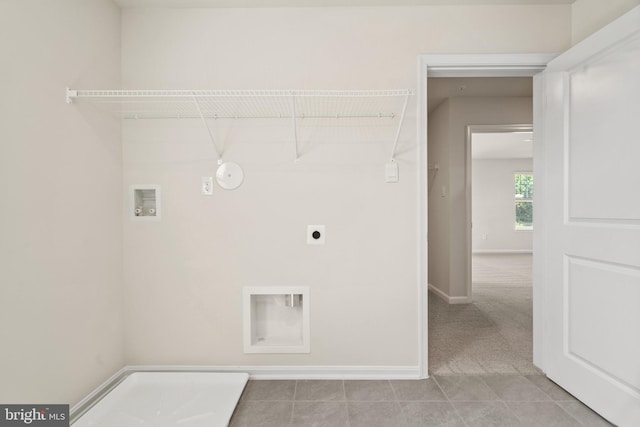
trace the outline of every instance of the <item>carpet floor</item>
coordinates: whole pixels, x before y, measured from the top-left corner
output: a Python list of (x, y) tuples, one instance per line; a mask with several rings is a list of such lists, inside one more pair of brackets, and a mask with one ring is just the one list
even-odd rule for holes
[(433, 293), (429, 293), (429, 370), (436, 375), (464, 374), (469, 375), (498, 374), (517, 374), (528, 375), (541, 373), (532, 363), (532, 256), (528, 254), (513, 254), (505, 255), (483, 254), (473, 256), (473, 303), (452, 305), (447, 303)]

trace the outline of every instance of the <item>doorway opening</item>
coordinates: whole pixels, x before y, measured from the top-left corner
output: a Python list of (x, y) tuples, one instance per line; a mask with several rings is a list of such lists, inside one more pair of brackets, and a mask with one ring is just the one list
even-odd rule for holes
[[(542, 80), (533, 76), (544, 70), (547, 63), (556, 55), (550, 54), (499, 54), (477, 55), (419, 55), (418, 62), (417, 102), (419, 175), (418, 196), (418, 250), (419, 266), (417, 288), (419, 311), (418, 321), (419, 361), (420, 377), (429, 377), (429, 328), (429, 290), (432, 277), (429, 260), (433, 247), (433, 236), (428, 232), (430, 200), (434, 191), (427, 178), (433, 173), (440, 176), (445, 176), (428, 155), (429, 133), (432, 127), (427, 125), (429, 108), (428, 103), (433, 94), (427, 90), (428, 78), (483, 77), (533, 77), (533, 115), (541, 124), (543, 111), (540, 98)], [(544, 339), (542, 327), (543, 309), (541, 284), (534, 280), (533, 288), (534, 358), (536, 365), (544, 371)], [(534, 233), (534, 244), (539, 248), (544, 247), (545, 239), (541, 227), (537, 227)], [(544, 276), (544, 265), (539, 258), (534, 258), (534, 266), (535, 276), (540, 277)], [(541, 160), (542, 144), (536, 144), (534, 157)], [(537, 168), (544, 170), (543, 163), (537, 160)]]
[[(490, 78), (428, 78), (429, 130), (428, 140), (429, 254), (429, 369), (435, 375), (464, 374), (540, 374), (533, 362), (532, 256), (532, 228), (527, 229), (526, 218), (532, 203), (528, 194), (516, 196), (516, 183), (526, 182), (533, 173), (532, 128), (531, 122), (533, 113), (533, 91), (531, 77), (494, 77)], [(454, 224), (465, 224), (462, 230)]]
[[(534, 192), (533, 159), (533, 126), (529, 124), (511, 125), (467, 125), (466, 141), (467, 257), (467, 293), (473, 301), (474, 284), (493, 283), (518, 283), (525, 282), (531, 285), (531, 255), (533, 251), (533, 196)], [(499, 260), (505, 263), (501, 277)], [(488, 262), (477, 262), (483, 259)]]

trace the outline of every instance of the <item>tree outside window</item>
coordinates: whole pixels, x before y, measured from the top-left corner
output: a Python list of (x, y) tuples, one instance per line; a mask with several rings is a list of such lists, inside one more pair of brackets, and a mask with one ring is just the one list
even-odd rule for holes
[(531, 230), (533, 226), (533, 174), (529, 173), (515, 173), (515, 230)]

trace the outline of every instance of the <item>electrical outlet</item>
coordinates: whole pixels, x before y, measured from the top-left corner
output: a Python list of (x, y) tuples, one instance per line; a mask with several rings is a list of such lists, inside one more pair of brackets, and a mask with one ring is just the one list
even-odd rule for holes
[(201, 191), (203, 195), (212, 195), (213, 193), (213, 178), (214, 177), (211, 176), (207, 177), (202, 177), (201, 180)]

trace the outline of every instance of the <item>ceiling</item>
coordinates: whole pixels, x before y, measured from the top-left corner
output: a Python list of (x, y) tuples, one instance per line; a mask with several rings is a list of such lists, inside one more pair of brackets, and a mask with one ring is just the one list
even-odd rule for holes
[(113, 0), (122, 7), (161, 7), (184, 8), (254, 8), (277, 7), (352, 7), (375, 6), (408, 6), (431, 5), (491, 5), (502, 4), (525, 5), (556, 4), (571, 4), (576, 0)]
[(533, 157), (533, 153), (532, 132), (502, 132), (500, 133), (476, 133), (472, 134), (471, 149), (473, 159), (525, 159)]
[[(429, 113), (448, 98), (459, 97), (533, 97), (533, 79), (529, 77), (457, 77), (455, 78), (428, 78), (427, 91)], [(521, 159), (533, 157), (532, 132), (508, 132), (482, 133), (478, 132), (472, 135), (472, 159)]]
[(462, 77), (460, 78), (428, 78), (427, 95), (428, 93), (428, 112), (431, 112), (446, 99), (452, 97), (507, 97), (511, 96), (524, 97), (533, 97), (532, 77), (514, 77), (466, 78)]

